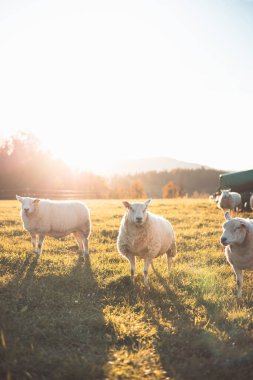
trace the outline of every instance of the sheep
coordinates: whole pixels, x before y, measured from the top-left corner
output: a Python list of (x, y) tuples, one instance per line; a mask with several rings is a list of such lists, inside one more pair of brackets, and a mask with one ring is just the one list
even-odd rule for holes
[(242, 206), (242, 201), (241, 196), (239, 193), (235, 192), (230, 192), (230, 190), (222, 190), (222, 192), (219, 198), (218, 203), (218, 208), (222, 209), (223, 211), (228, 210), (235, 210)]
[(133, 285), (135, 282), (135, 256), (138, 256), (144, 259), (144, 281), (145, 285), (148, 285), (148, 270), (150, 263), (153, 267), (153, 259), (166, 253), (167, 257), (167, 266), (169, 271), (172, 259), (176, 254), (176, 245), (175, 236), (172, 225), (164, 218), (147, 211), (147, 207), (151, 201), (150, 199), (144, 202), (129, 203), (128, 201), (122, 201), (126, 209), (126, 212), (122, 219), (117, 240), (117, 246), (118, 252), (129, 260), (131, 272), (131, 278)]
[(250, 206), (250, 208), (253, 212), (253, 195), (251, 192), (250, 194), (250, 198), (249, 202)]
[(225, 216), (226, 221), (223, 225), (223, 232), (220, 239), (221, 244), (225, 247), (225, 255), (228, 262), (234, 270), (236, 276), (237, 286), (237, 296), (240, 300), (242, 293), (242, 287), (243, 279), (242, 270), (246, 269), (249, 270), (253, 270), (253, 223), (251, 220), (242, 218), (231, 218), (230, 213), (226, 211)]
[[(42, 247), (45, 236), (49, 236), (59, 238), (66, 236), (73, 233), (77, 241), (80, 251), (81, 252), (86, 255), (89, 253), (88, 248), (88, 240), (91, 228), (90, 213), (86, 205), (78, 201), (55, 201), (44, 199), (33, 198), (27, 197), (23, 197), (16, 195), (16, 199), (21, 202), (21, 216), (24, 229), (30, 233), (34, 253), (42, 254)], [(38, 252), (37, 249), (37, 235), (38, 237)]]
[(221, 193), (216, 192), (212, 194), (209, 196), (209, 201), (211, 202), (218, 203), (219, 198), (220, 194)]

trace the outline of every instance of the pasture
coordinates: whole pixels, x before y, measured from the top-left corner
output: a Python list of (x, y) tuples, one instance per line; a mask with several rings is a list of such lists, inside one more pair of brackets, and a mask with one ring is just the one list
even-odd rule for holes
[[(0, 378), (8, 380), (55, 379), (106, 379), (111, 380), (138, 379), (172, 379), (176, 380), (193, 379), (248, 379), (253, 373), (253, 278), (251, 273), (245, 273), (242, 303), (238, 304), (235, 298), (235, 277), (224, 256), (224, 252), (219, 242), (223, 220), (223, 213), (207, 200), (180, 199), (176, 200), (154, 200), (149, 207), (150, 211), (157, 212), (170, 220), (176, 233), (178, 253), (168, 277), (165, 256), (154, 260), (155, 272), (150, 268), (148, 289), (143, 285), (143, 261), (137, 259), (136, 286), (131, 285), (129, 263), (116, 252), (116, 240), (120, 221), (124, 211), (120, 200), (85, 200), (91, 211), (92, 229), (90, 240), (90, 256), (84, 258), (79, 255), (73, 236), (58, 240), (46, 237), (43, 255), (39, 258), (33, 254), (29, 234), (22, 229), (18, 201), (0, 201)], [(252, 216), (244, 212), (245, 217)]]

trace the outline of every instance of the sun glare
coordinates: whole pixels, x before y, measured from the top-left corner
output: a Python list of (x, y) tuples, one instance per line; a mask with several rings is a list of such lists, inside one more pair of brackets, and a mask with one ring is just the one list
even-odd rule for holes
[(252, 122), (252, 37), (253, 33), (252, 10), (248, 2), (233, 2), (227, 7), (227, 2), (151, 1), (86, 1), (76, 0), (72, 3), (58, 0), (49, 2), (37, 1), (26, 1), (26, 7), (14, 1), (17, 12), (13, 12), (11, 2), (0, 1), (0, 47), (1, 51), (0, 70), (0, 124), (3, 130), (8, 132), (24, 130), (32, 133), (40, 139), (43, 147), (72, 166), (86, 170), (105, 173), (111, 162), (124, 159), (165, 156), (219, 168), (243, 169), (251, 162), (246, 153), (251, 151), (251, 139), (246, 137), (237, 147), (237, 155), (224, 154), (224, 144), (227, 140), (227, 130), (251, 130)]
[(106, 172), (115, 158), (112, 149), (104, 149), (105, 143), (98, 138), (94, 144), (94, 138), (86, 135), (84, 138), (84, 134), (80, 132), (80, 134), (75, 133), (75, 137), (65, 134), (54, 136), (51, 134), (47, 134), (41, 137), (42, 148), (49, 151), (55, 157), (61, 159), (69, 165), (80, 170), (91, 171), (97, 173), (102, 173), (106, 174)]

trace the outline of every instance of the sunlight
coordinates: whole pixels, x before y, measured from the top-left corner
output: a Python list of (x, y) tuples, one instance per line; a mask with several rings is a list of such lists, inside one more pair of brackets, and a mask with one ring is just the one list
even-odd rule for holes
[(251, 139), (245, 137), (243, 143), (236, 147), (241, 156), (224, 154), (224, 145), (227, 141), (227, 129), (236, 130), (241, 127), (246, 131), (252, 128), (252, 41), (253, 32), (251, 19), (253, 11), (247, 2), (234, 2), (228, 7), (221, 2), (169, 1), (146, 2), (137, 0), (121, 1), (111, 0), (107, 2), (74, 0), (71, 7), (67, 1), (52, 0), (51, 2), (27, 1), (24, 7), (15, 2), (16, 12), (12, 8), (12, 2), (0, 1), (0, 45), (2, 56), (0, 63), (0, 101), (1, 105), (0, 122), (2, 135), (22, 130), (30, 132), (39, 137), (44, 147), (73, 166), (87, 170), (102, 171), (113, 161), (121, 159), (165, 156), (218, 168), (244, 170), (251, 162), (245, 153), (251, 151)]
[(40, 138), (42, 143), (42, 148), (48, 150), (57, 158), (61, 159), (74, 168), (82, 170), (97, 172), (106, 172), (106, 168), (108, 165), (109, 161), (113, 161), (113, 156), (109, 154), (112, 150), (108, 149), (107, 155), (103, 148), (104, 144), (101, 139), (97, 139), (96, 143), (94, 143), (95, 136), (82, 134), (81, 132), (77, 133), (75, 132), (73, 137), (70, 133), (62, 133), (60, 136), (45, 132)]

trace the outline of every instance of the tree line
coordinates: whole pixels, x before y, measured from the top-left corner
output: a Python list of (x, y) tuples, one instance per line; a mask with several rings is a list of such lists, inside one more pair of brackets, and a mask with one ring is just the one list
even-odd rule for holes
[(221, 172), (216, 170), (203, 168), (191, 170), (187, 169), (176, 169), (172, 171), (163, 171), (159, 172), (153, 171), (132, 175), (125, 175), (123, 176), (115, 175), (109, 178), (97, 175), (93, 173), (74, 169), (61, 160), (54, 158), (50, 152), (42, 150), (38, 141), (35, 136), (25, 133), (20, 133), (3, 141), (0, 145), (0, 197), (2, 192), (2, 198), (13, 198), (15, 193), (21, 192), (25, 195), (38, 194), (42, 193), (46, 196), (53, 193), (55, 196), (62, 194), (66, 194), (66, 190), (71, 194), (76, 193), (86, 198), (142, 198), (146, 197), (161, 198), (171, 198), (185, 196), (199, 196), (213, 193), (219, 187), (219, 175)]

